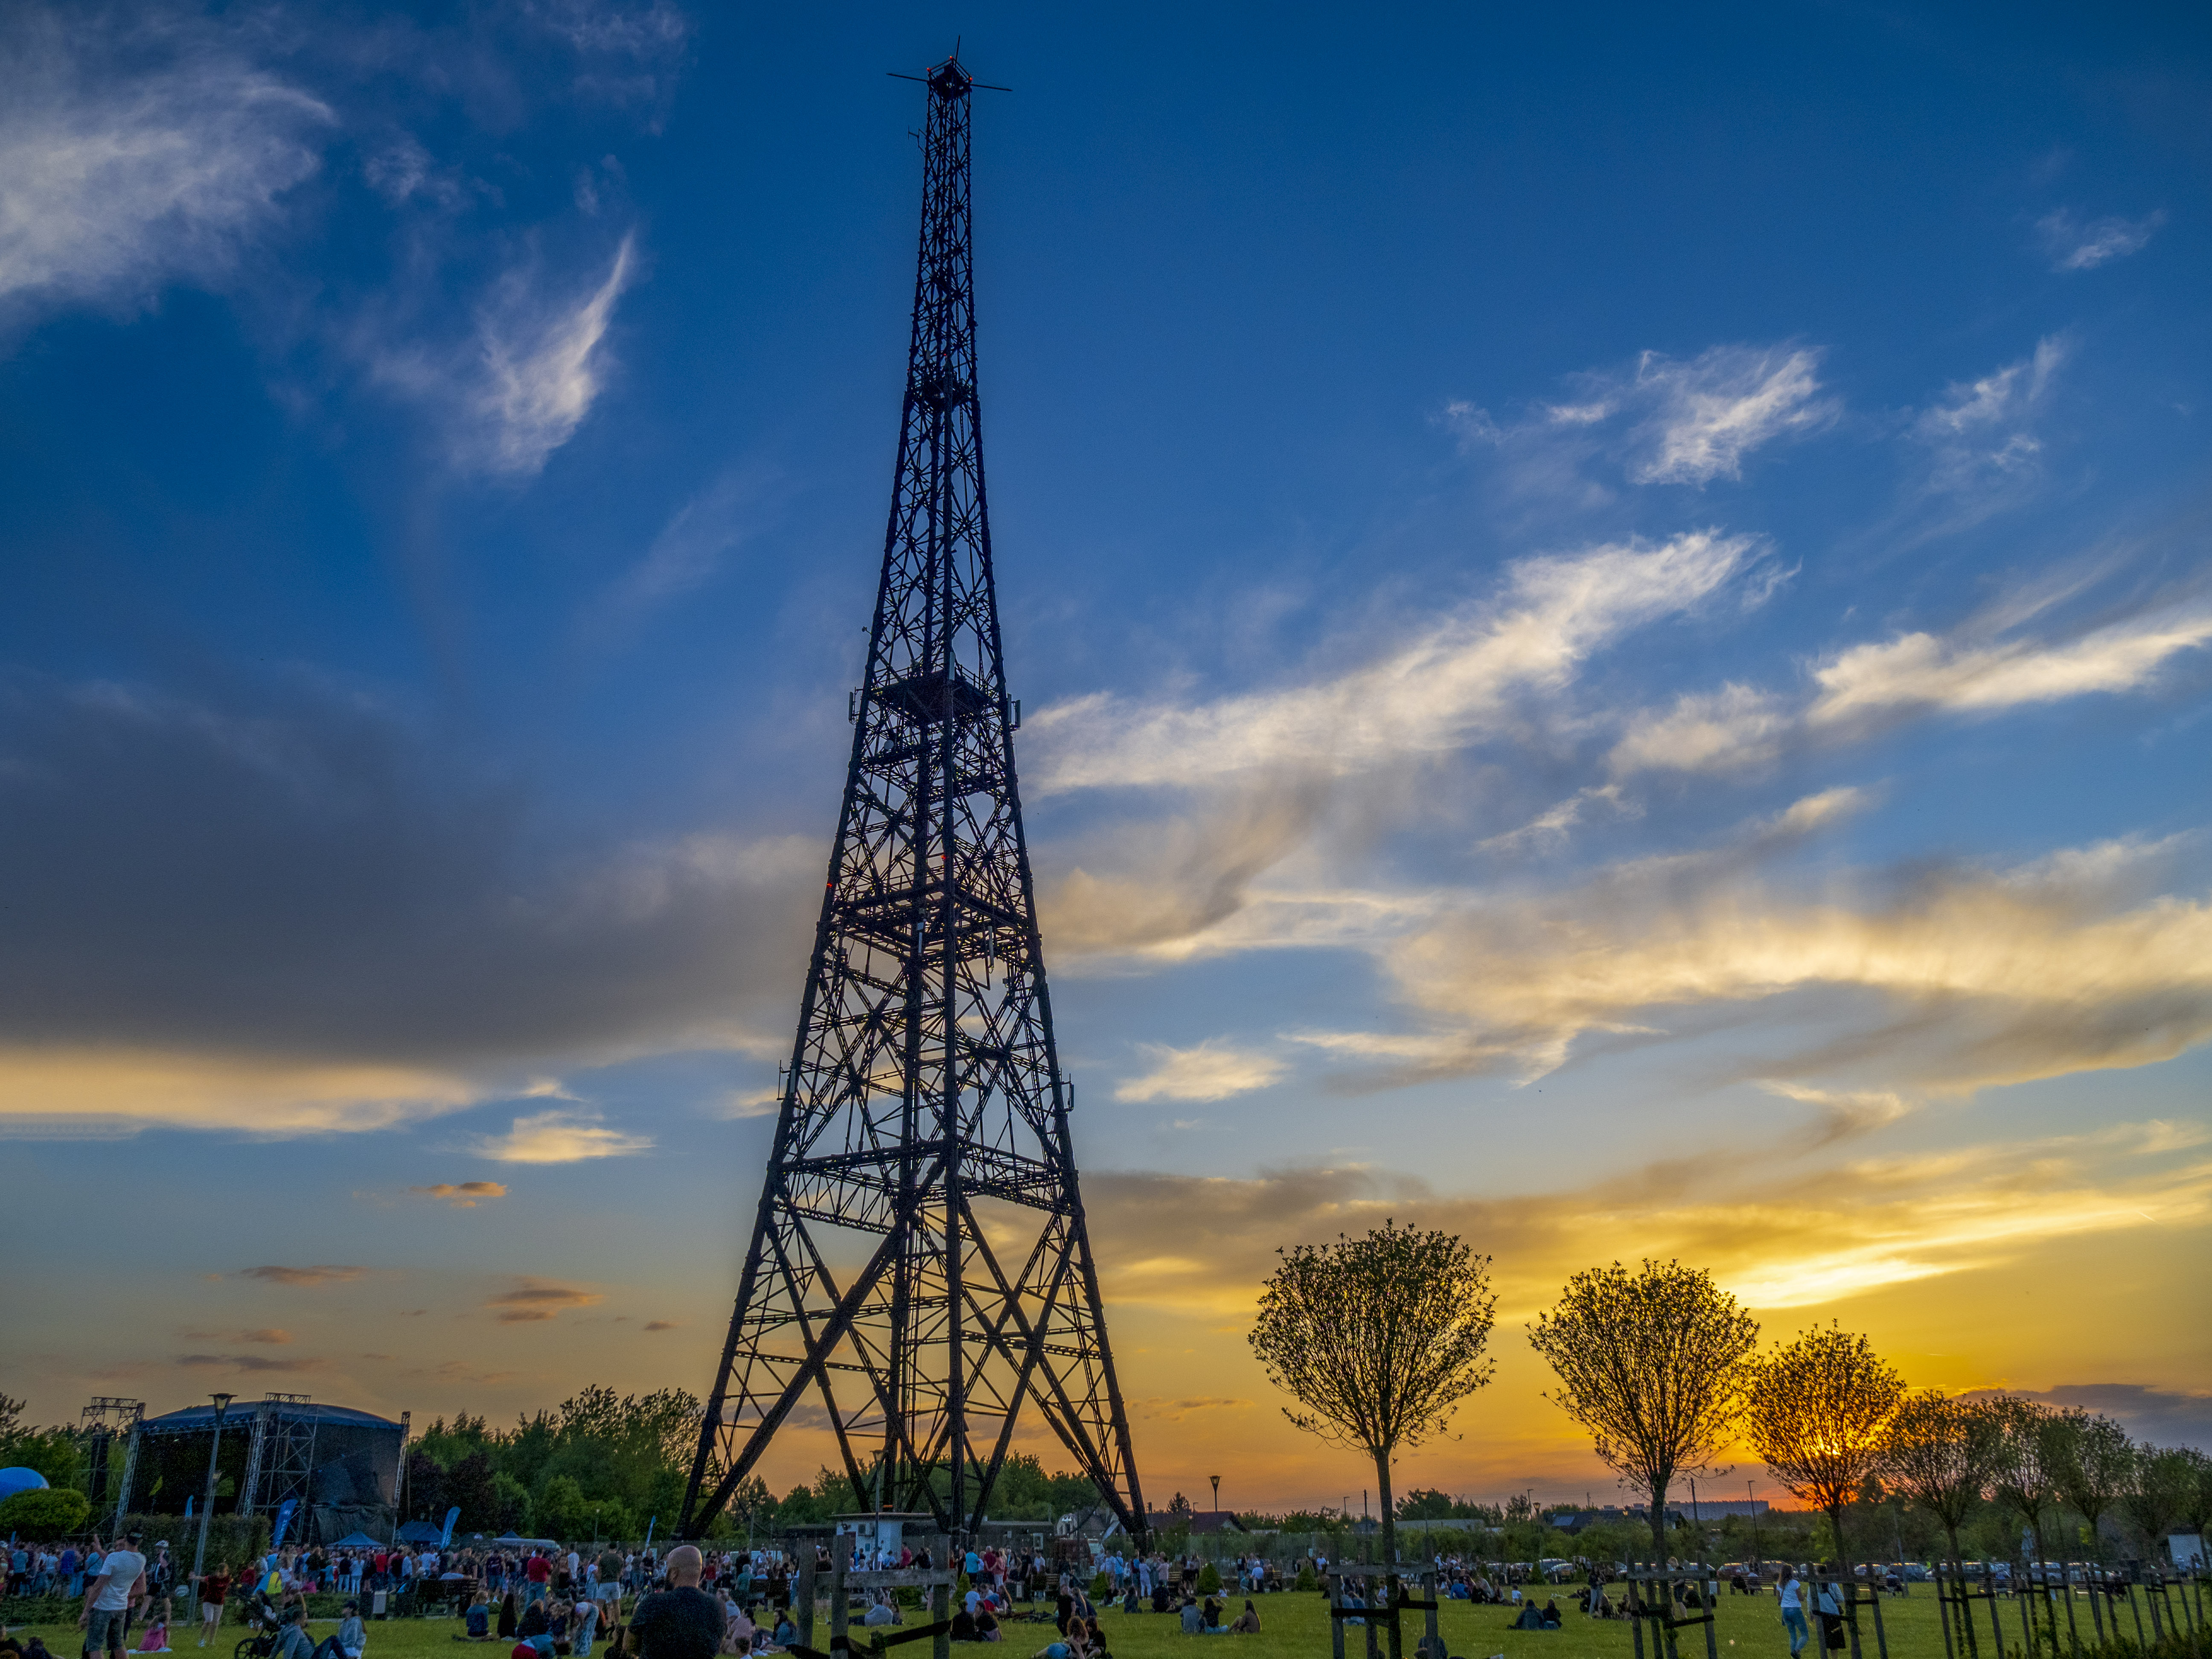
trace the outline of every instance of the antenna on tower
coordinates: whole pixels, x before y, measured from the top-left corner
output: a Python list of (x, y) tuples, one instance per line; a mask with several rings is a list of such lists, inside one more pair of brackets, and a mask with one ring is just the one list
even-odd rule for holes
[(854, 731), (842, 805), (770, 1154), (726, 1339), (677, 1528), (697, 1538), (729, 1501), (794, 1409), (820, 1402), (859, 1512), (923, 1515), (954, 1540), (977, 1534), (1023, 1413), (1041, 1416), (1133, 1538), (1147, 1530), (1127, 1415), (1118, 1389), (1070, 1136), (1073, 1096), (1057, 1052), (1012, 742), (1020, 706), (1006, 689), (986, 501), (975, 353), (969, 158), (972, 86), (956, 53), (917, 79), (927, 87), (922, 221), (908, 365), (883, 566), (862, 684), (848, 704)]

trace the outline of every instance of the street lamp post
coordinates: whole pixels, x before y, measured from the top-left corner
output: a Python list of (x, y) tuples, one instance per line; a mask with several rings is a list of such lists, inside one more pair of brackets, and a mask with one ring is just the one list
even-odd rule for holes
[(1209, 1476), (1212, 1490), (1213, 1507), (1218, 1515), (1219, 1509), (1219, 1500), (1218, 1496), (1221, 1476), (1218, 1474)]
[(210, 1395), (216, 1407), (216, 1419), (205, 1489), (202, 1500), (201, 1521), (192, 1570), (191, 1603), (196, 1612), (199, 1598), (198, 1587), (203, 1575), (210, 1522), (218, 1480), (218, 1461), (221, 1435), (227, 1408), (235, 1396), (227, 1392)]
[(1763, 1576), (1763, 1554), (1760, 1547), (1755, 1495), (1755, 1482), (1747, 1480), (1747, 1498), (1751, 1505), (1751, 1518), (1753, 1533), (1754, 1553), (1754, 1583)]

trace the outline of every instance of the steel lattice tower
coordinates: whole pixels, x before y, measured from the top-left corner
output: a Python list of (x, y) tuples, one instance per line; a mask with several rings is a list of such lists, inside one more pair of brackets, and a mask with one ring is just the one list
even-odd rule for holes
[(928, 72), (923, 206), (909, 362), (884, 556), (843, 801), (774, 1146), (678, 1531), (696, 1537), (755, 1467), (776, 1429), (810, 1394), (819, 1395), (860, 1510), (929, 1512), (954, 1537), (978, 1529), (1026, 1398), (1132, 1534), (1142, 1534), (1145, 1512), (1110, 1352), (1069, 1137), (1070, 1094), (1056, 1053), (1012, 744), (1018, 712), (1006, 693), (988, 525), (976, 383), (969, 189), (970, 78), (955, 56)]

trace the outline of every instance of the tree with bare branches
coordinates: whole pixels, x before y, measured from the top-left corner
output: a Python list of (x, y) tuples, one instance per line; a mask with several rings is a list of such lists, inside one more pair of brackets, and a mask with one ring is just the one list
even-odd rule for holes
[(1484, 1351), (1495, 1315), (1486, 1256), (1478, 1256), (1456, 1236), (1396, 1227), (1388, 1222), (1363, 1238), (1279, 1252), (1282, 1262), (1264, 1285), (1250, 1343), (1273, 1382), (1307, 1407), (1304, 1413), (1284, 1408), (1291, 1423), (1326, 1440), (1359, 1446), (1375, 1461), (1387, 1562), (1397, 1561), (1390, 1462), (1395, 1455), (1443, 1430), (1456, 1405), (1489, 1381), (1492, 1367)]
[(1754, 1364), (1744, 1418), (1747, 1439), (1787, 1491), (1826, 1512), (1835, 1536), (1839, 1564), (1850, 1570), (1841, 1513), (1882, 1466), (1887, 1427), (1905, 1397), (1905, 1383), (1861, 1334), (1844, 1333), (1833, 1325), (1808, 1330)]
[(1633, 1275), (1619, 1262), (1579, 1273), (1569, 1280), (1555, 1305), (1529, 1327), (1529, 1340), (1555, 1370), (1559, 1387), (1548, 1396), (1590, 1433), (1597, 1455), (1650, 1498), (1656, 1558), (1666, 1559), (1666, 1499), (1674, 1478), (1710, 1468), (1729, 1439), (1759, 1329), (1755, 1321), (1704, 1271), (1646, 1259)]

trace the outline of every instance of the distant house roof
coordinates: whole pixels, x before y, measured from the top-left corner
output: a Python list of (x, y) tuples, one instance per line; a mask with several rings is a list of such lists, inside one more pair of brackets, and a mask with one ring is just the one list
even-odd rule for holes
[(1148, 1522), (1156, 1530), (1184, 1529), (1195, 1535), (1246, 1531), (1234, 1512), (1221, 1510), (1192, 1510), (1186, 1515), (1168, 1511), (1148, 1511)]

